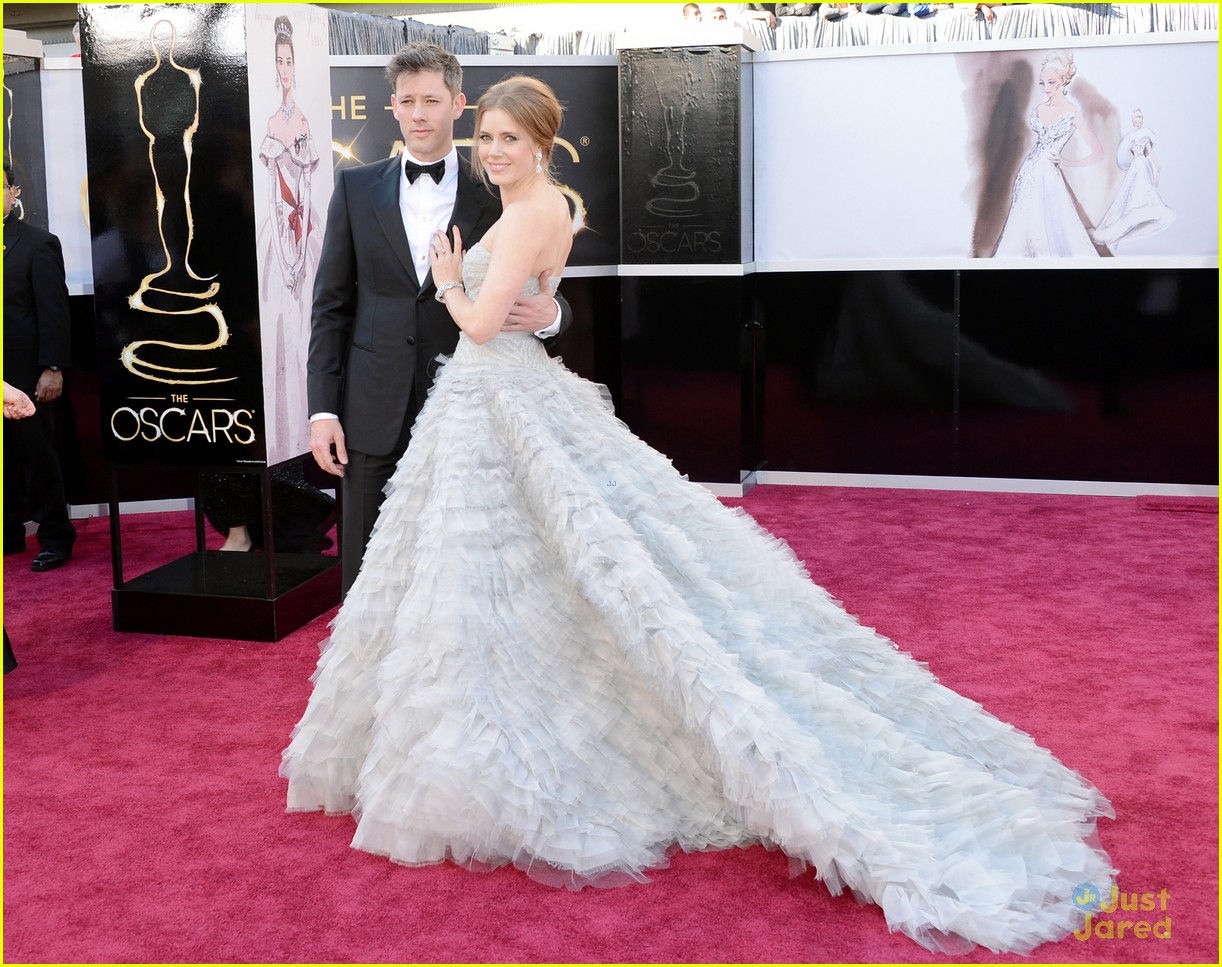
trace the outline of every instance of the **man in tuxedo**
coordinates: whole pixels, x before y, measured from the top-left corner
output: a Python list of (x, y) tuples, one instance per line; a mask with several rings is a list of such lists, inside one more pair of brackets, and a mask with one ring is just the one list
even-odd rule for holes
[[(436, 296), (428, 251), (433, 232), (458, 227), (465, 247), (473, 246), (502, 213), (499, 201), (471, 176), (467, 162), (457, 156), (452, 127), (465, 108), (461, 66), (452, 54), (433, 44), (412, 43), (393, 57), (386, 70), (392, 92), (391, 109), (403, 135), (404, 150), (399, 157), (337, 172), (315, 285), (307, 371), (312, 453), (323, 470), (344, 478), (342, 509), (343, 591), (351, 587), (382, 503), (385, 486), (409, 442), (412, 424), (432, 385), (437, 357), (454, 352), (460, 331)], [(543, 295), (519, 300), (503, 325), (506, 331), (530, 331), (547, 338), (563, 329), (571, 318), (566, 302)], [(540, 279), (541, 293), (551, 292), (546, 277)]]
[(53, 404), (63, 391), (62, 369), (69, 357), (70, 315), (62, 248), (57, 236), (10, 215), (20, 193), (12, 168), (5, 163), (3, 206), (4, 337), (3, 362), (5, 380), (35, 400), (37, 412), (34, 418), (4, 422), (5, 469), (4, 553), (18, 553), (25, 550), (25, 519), (37, 521), (40, 550), (31, 564), (36, 572), (52, 571), (69, 561), (77, 533), (69, 517), (60, 465), (53, 446)]

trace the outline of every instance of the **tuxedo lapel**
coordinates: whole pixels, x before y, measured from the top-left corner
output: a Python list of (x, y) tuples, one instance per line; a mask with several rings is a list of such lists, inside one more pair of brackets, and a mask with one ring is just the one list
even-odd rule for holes
[[(487, 208), (492, 199), (488, 192), (471, 176), (469, 164), (459, 155), (459, 170), (456, 188), (455, 204), (447, 227), (446, 233), (452, 244), (454, 227), (458, 227), (464, 250), (468, 250), (473, 243), (472, 237), (483, 219)], [(431, 267), (420, 287), (424, 290), (433, 285)]]
[(460, 168), (455, 206), (447, 233), (453, 238), (452, 229), (457, 226), (461, 236), (464, 249), (470, 249), (476, 228), (493, 199), (484, 186), (473, 178), (468, 164), (460, 158)]
[(380, 224), (392, 251), (400, 262), (415, 289), (419, 290), (420, 282), (416, 275), (414, 263), (404, 228), (399, 199), (400, 183), (402, 179), (400, 161), (396, 158), (389, 161), (385, 169), (370, 189), (370, 201), (374, 215)]

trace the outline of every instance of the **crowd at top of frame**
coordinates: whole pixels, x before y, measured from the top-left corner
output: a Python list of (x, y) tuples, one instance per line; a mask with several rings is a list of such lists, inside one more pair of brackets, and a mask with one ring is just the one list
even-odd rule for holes
[(987, 23), (995, 19), (993, 8), (1008, 5), (999, 3), (764, 3), (730, 4), (726, 6), (707, 6), (703, 10), (698, 3), (685, 3), (682, 8), (682, 18), (688, 22), (742, 20), (756, 20), (764, 22), (771, 28), (776, 28), (779, 16), (817, 16), (824, 20), (838, 20), (857, 12), (872, 15), (908, 16), (925, 17), (934, 14), (940, 9), (958, 9), (982, 17)]
[[(734, 25), (754, 38), (750, 46), (760, 51), (796, 51), (817, 48), (993, 41), (999, 40), (1217, 31), (1219, 6), (1212, 3), (1150, 3), (756, 4), (694, 2), (660, 6), (658, 10), (694, 43), (714, 33), (709, 28)], [(331, 14), (331, 53), (356, 54), (395, 48), (410, 40), (430, 40), (461, 56), (483, 54), (615, 56), (620, 48), (623, 34), (647, 26), (635, 17), (614, 26), (607, 21), (568, 25), (562, 18), (541, 22), (525, 18), (521, 25), (488, 32), (475, 27), (384, 18), (332, 9)]]
[[(714, 21), (731, 21), (756, 37), (762, 50), (794, 50), (823, 47), (1042, 38), (1076, 37), (1096, 35), (1217, 31), (1219, 7), (1215, 4), (1169, 3), (907, 3), (735, 4), (713, 5), (692, 2), (674, 7), (676, 18), (698, 32)], [(583, 52), (594, 52), (595, 42), (583, 39)]]

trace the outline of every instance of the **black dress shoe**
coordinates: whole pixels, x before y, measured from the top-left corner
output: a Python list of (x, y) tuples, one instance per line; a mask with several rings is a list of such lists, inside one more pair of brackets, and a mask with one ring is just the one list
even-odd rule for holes
[(70, 552), (48, 549), (44, 549), (37, 554), (32, 563), (32, 570), (38, 572), (49, 571), (65, 565), (70, 557)]

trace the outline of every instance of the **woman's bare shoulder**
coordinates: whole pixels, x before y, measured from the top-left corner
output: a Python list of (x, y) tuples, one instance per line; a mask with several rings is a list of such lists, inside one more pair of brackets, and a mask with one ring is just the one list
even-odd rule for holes
[(505, 208), (501, 218), (501, 223), (504, 227), (512, 230), (514, 234), (525, 233), (535, 234), (549, 231), (555, 226), (558, 212), (562, 204), (567, 211), (567, 202), (558, 190), (550, 190), (519, 201)]

